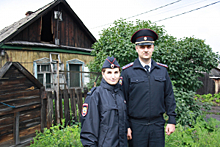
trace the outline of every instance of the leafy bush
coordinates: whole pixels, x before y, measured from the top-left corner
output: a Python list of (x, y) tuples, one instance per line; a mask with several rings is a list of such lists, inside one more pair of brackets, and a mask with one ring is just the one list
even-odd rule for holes
[[(83, 147), (80, 141), (80, 124), (71, 126), (68, 126), (64, 127), (64, 125), (61, 125), (60, 124), (56, 126), (53, 126), (49, 129), (45, 128), (43, 133), (41, 132), (36, 132), (36, 137), (34, 137), (34, 140), (30, 146), (31, 147), (72, 147), (70, 146), (79, 147)], [(63, 124), (64, 124), (65, 120), (63, 118), (62, 123)]]
[(215, 95), (209, 94), (205, 94), (201, 95), (197, 94), (195, 95), (196, 97), (195, 96), (196, 101), (197, 99), (201, 101), (202, 103), (207, 102), (213, 105), (220, 105), (220, 93), (216, 94), (213, 94)]
[(210, 110), (211, 106), (210, 104), (205, 102), (203, 103), (202, 103), (197, 99), (193, 98), (195, 97), (195, 92), (191, 91), (186, 92), (178, 90), (177, 90), (175, 86), (173, 86), (174, 94), (176, 102), (176, 112), (177, 114), (176, 119), (177, 123), (181, 124), (182, 125), (192, 125), (192, 124), (196, 119), (196, 118), (202, 114), (202, 112), (201, 108), (205, 109), (206, 110)]
[[(194, 119), (201, 114), (200, 105), (199, 107), (198, 102), (194, 98), (194, 93), (203, 83), (197, 79), (202, 76), (201, 72), (209, 72), (212, 68), (217, 66), (217, 59), (216, 61), (217, 54), (214, 53), (209, 46), (205, 44), (204, 40), (193, 38), (195, 37), (188, 37), (178, 40), (174, 37), (166, 34), (166, 30), (162, 26), (158, 26), (150, 21), (142, 21), (138, 20), (135, 22), (130, 21), (128, 22), (122, 19), (119, 20), (114, 22), (114, 25), (106, 29), (104, 29), (100, 35), (100, 39), (95, 43), (93, 45), (94, 50), (91, 52), (94, 56), (94, 60), (90, 63), (88, 67), (91, 72), (100, 72), (103, 63), (107, 56), (114, 56), (117, 60), (121, 66), (123, 66), (129, 63), (134, 61), (138, 56), (135, 49), (135, 45), (131, 43), (130, 39), (133, 33), (138, 30), (144, 28), (148, 28), (154, 30), (158, 34), (159, 38), (155, 43), (155, 47), (153, 55), (153, 59), (157, 62), (163, 63), (168, 65), (168, 71), (174, 87), (176, 88), (175, 92), (174, 92), (177, 103), (177, 121), (182, 124), (191, 124)], [(92, 86), (95, 79), (90, 79)], [(96, 84), (99, 85), (101, 77)]]
[(165, 138), (165, 145), (168, 147), (180, 147), (184, 146), (193, 147), (215, 147), (220, 146), (219, 137), (220, 139), (220, 121), (216, 120), (217, 119), (210, 118), (207, 120), (205, 120), (204, 116), (198, 116), (196, 122), (193, 123), (191, 127), (189, 126), (183, 126), (179, 124), (176, 125), (176, 129), (174, 133), (169, 136), (166, 135)]

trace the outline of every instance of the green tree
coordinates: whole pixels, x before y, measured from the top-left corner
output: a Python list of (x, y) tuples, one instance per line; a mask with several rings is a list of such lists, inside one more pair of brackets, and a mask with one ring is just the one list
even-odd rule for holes
[(135, 49), (135, 45), (131, 43), (130, 39), (133, 33), (138, 30), (144, 28), (148, 28), (154, 30), (158, 34), (159, 38), (155, 43), (155, 49), (152, 58), (157, 62), (163, 63), (168, 65), (168, 71), (174, 87), (175, 89), (175, 95), (177, 103), (177, 122), (180, 122), (182, 124), (190, 124), (197, 116), (201, 114), (200, 107), (193, 97), (196, 94), (194, 93), (203, 83), (197, 79), (202, 76), (201, 72), (208, 72), (217, 65), (217, 55), (213, 52), (209, 46), (204, 43), (204, 40), (193, 38), (195, 37), (187, 37), (182, 39), (178, 39), (172, 36), (166, 34), (166, 30), (162, 26), (158, 26), (150, 21), (142, 21), (138, 20), (135, 22), (131, 21), (127, 22), (123, 19), (119, 20), (114, 22), (113, 26), (103, 30), (100, 35), (100, 39), (93, 45), (93, 49), (92, 53), (95, 57), (93, 61), (89, 64), (90, 71), (95, 72), (100, 72), (103, 63), (107, 56), (114, 56), (117, 60), (121, 66), (123, 66), (129, 63), (134, 61), (138, 56)]

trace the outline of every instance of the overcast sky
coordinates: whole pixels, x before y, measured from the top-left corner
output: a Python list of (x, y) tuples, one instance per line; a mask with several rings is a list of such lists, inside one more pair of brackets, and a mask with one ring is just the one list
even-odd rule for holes
[[(196, 38), (205, 40), (206, 44), (210, 45), (210, 46), (214, 52), (220, 52), (220, 1), (216, 0), (66, 0), (69, 5), (82, 21), (94, 36), (97, 39), (99, 39), (99, 34), (103, 28), (109, 27), (111, 25), (105, 25), (115, 21), (121, 18), (126, 19), (129, 21), (135, 21), (136, 19), (145, 20), (149, 20), (153, 22), (156, 22), (159, 26), (163, 25), (168, 34), (178, 38), (190, 37), (194, 36)], [(53, 1), (54, 0), (0, 0), (0, 30), (9, 25), (19, 20), (24, 17), (27, 11), (35, 11), (41, 7)], [(172, 17), (176, 15), (180, 15), (176, 17)], [(189, 13), (187, 12), (192, 11)]]

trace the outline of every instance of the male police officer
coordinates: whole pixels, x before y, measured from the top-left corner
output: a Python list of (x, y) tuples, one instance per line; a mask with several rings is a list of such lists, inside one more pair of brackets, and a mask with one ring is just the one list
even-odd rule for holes
[(127, 132), (127, 121), (126, 102), (124, 98), (123, 94), (118, 83), (120, 76), (120, 66), (114, 57), (108, 57), (105, 61), (102, 68), (102, 74), (103, 78), (101, 82), (101, 85), (97, 87), (92, 89), (88, 94), (84, 104), (83, 105), (81, 121), (82, 123), (82, 127), (80, 136), (83, 146), (88, 147), (127, 147), (127, 140), (126, 136)]
[(168, 123), (166, 127), (166, 134), (170, 135), (175, 129), (175, 123), (176, 125), (175, 116), (176, 116), (175, 109), (176, 105), (173, 92), (171, 81), (169, 77), (168, 73), (166, 69), (166, 65), (155, 62), (151, 57), (154, 50), (154, 41), (158, 39), (158, 35), (152, 30), (148, 29), (141, 29), (134, 33), (131, 38), (131, 42), (136, 44), (135, 48), (138, 54), (138, 58), (133, 62), (121, 68), (123, 69), (122, 73), (123, 81), (122, 87), (127, 104), (129, 121), (130, 126), (131, 130), (128, 131), (128, 139), (133, 139), (129, 143), (130, 146), (141, 147), (161, 147), (165, 146), (164, 127), (165, 121), (162, 114), (166, 113), (169, 117)]

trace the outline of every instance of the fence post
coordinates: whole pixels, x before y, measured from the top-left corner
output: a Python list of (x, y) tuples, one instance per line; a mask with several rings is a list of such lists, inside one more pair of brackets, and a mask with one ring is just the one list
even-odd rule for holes
[(65, 125), (66, 127), (69, 123), (70, 125), (70, 113), (69, 106), (69, 102), (68, 89), (67, 91), (66, 86), (64, 86), (63, 94), (64, 96), (64, 109), (65, 121)]
[(40, 90), (41, 98), (41, 129), (42, 133), (45, 127), (46, 115), (46, 108), (45, 105), (46, 107), (45, 103), (46, 104), (44, 100), (46, 97), (47, 99), (46, 95), (47, 97), (47, 93), (44, 91), (44, 87), (43, 86)]
[(79, 112), (78, 111), (79, 117), (79, 122), (80, 120), (81, 113), (82, 107), (82, 92), (81, 88), (77, 88), (79, 89), (76, 89), (77, 99), (77, 101)]
[(52, 94), (53, 93), (49, 92), (47, 94), (47, 126), (48, 130), (52, 125), (52, 123), (53, 117), (52, 119), (53, 109), (53, 105)]
[(84, 101), (86, 99), (88, 91), (88, 88), (86, 86), (84, 89)]
[(19, 118), (20, 112), (16, 112), (15, 114), (14, 112), (14, 127), (13, 127), (14, 141), (15, 145), (20, 143), (19, 130)]
[(70, 91), (70, 95), (71, 105), (72, 117), (74, 117), (74, 121), (77, 122), (77, 117), (76, 104), (75, 91), (75, 89), (69, 89)]
[(62, 123), (61, 119), (63, 119), (63, 108), (61, 107), (63, 107), (62, 103), (63, 95), (63, 90), (60, 89), (59, 92), (59, 104), (60, 102), (59, 107), (60, 119), (60, 123)]

